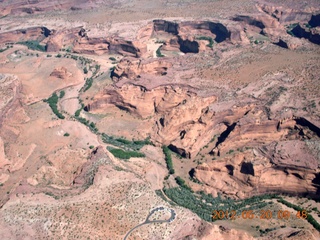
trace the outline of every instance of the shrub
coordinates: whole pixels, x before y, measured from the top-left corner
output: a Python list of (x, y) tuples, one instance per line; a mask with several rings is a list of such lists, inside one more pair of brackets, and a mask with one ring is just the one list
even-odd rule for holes
[[(79, 117), (80, 114), (84, 107), (84, 105), (85, 104), (81, 103), (81, 106), (75, 113), (75, 117)], [(81, 102), (81, 100), (79, 101)]]
[(95, 147), (92, 145), (90, 145), (89, 148), (92, 149)]
[(86, 119), (81, 117), (76, 117), (77, 120), (81, 123), (87, 126), (89, 126), (89, 120)]
[(65, 118), (58, 110), (57, 108), (58, 98), (57, 94), (55, 92), (51, 97), (44, 101), (48, 103), (53, 112), (58, 118), (63, 119)]
[(126, 144), (128, 145), (132, 143), (132, 142), (126, 139), (122, 138), (119, 138), (115, 139), (115, 140), (121, 143)]
[(162, 146), (162, 149), (165, 156), (165, 160), (167, 165), (168, 171), (169, 169), (169, 174), (174, 174), (175, 172), (173, 166), (171, 154), (170, 149), (166, 146)]
[(181, 177), (177, 176), (175, 179), (178, 185), (190, 191), (190, 192), (194, 192), (193, 191), (185, 182)]
[(65, 133), (64, 136), (67, 137), (71, 135), (69, 133)]
[(130, 159), (132, 157), (136, 157), (138, 158), (145, 157), (145, 154), (135, 151), (125, 151), (121, 149), (108, 147), (106, 148), (116, 157), (122, 159)]
[(108, 58), (112, 61), (116, 61), (116, 58), (112, 57), (110, 57)]
[(0, 48), (0, 53), (6, 51), (8, 49), (8, 45), (7, 48), (1, 49)]
[(87, 78), (84, 86), (84, 92), (85, 92), (89, 89), (90, 89), (93, 83), (93, 78), (91, 77), (89, 78)]
[(88, 73), (87, 67), (84, 67), (83, 71), (85, 75), (86, 74)]
[(147, 138), (144, 140), (135, 140), (131, 141), (124, 138), (123, 137), (119, 138), (115, 138), (112, 136), (108, 136), (107, 134), (103, 133), (102, 134), (102, 138), (103, 142), (119, 147), (132, 150), (140, 150), (143, 146), (148, 145), (153, 145), (153, 143)]
[(89, 125), (90, 130), (94, 132), (98, 132), (98, 130), (95, 124), (96, 123), (91, 122)]
[(235, 151), (231, 149), (231, 150), (228, 151), (227, 154), (230, 154), (234, 152)]
[(59, 98), (63, 98), (65, 95), (65, 91), (62, 90), (60, 93)]
[[(297, 211), (303, 211), (303, 209), (302, 208), (287, 201), (281, 198), (277, 200), (279, 201), (277, 202), (279, 202), (287, 206), (288, 207), (292, 208)], [(307, 219), (306, 219), (312, 226), (313, 224), (313, 227), (319, 231), (320, 231), (320, 224), (314, 219), (312, 215), (308, 214), (307, 215)]]
[(164, 56), (161, 52), (161, 45), (156, 51), (156, 56), (159, 57), (164, 57)]
[(75, 116), (78, 117), (79, 117), (80, 114), (82, 110), (82, 108), (78, 109), (75, 113)]

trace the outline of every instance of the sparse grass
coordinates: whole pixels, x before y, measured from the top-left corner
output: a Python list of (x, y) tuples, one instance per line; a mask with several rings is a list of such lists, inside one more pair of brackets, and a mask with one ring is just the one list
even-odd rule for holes
[(205, 36), (201, 36), (196, 38), (198, 40), (204, 40), (209, 41), (209, 44), (207, 44), (208, 47), (213, 48), (214, 40), (210, 37)]
[(46, 52), (46, 47), (42, 45), (41, 46), (39, 42), (34, 40), (30, 40), (30, 41), (17, 42), (17, 44), (19, 44), (27, 46), (29, 50), (30, 49), (44, 52)]

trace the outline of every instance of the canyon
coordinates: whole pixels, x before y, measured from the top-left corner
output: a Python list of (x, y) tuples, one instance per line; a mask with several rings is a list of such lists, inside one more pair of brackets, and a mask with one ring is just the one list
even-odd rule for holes
[[(217, 1), (182, 2), (173, 0), (148, 3), (144, 1), (68, 1), (0, 1), (0, 217), (0, 236), (4, 239), (40, 238), (57, 239), (63, 235), (69, 239), (122, 239), (130, 229), (144, 221), (149, 211), (159, 206), (171, 207), (178, 215), (172, 223), (144, 226), (133, 232), (128, 239), (212, 239), (213, 234), (222, 239), (300, 239), (302, 235), (313, 240), (319, 238), (320, 206), (320, 90), (319, 86), (320, 52), (320, 8), (316, 0), (304, 4), (291, 1), (226, 1), (223, 5)], [(212, 221), (212, 210), (225, 210), (227, 204), (234, 204), (238, 213), (252, 209), (255, 213), (268, 208), (274, 212), (287, 210), (294, 217), (298, 208), (308, 212), (308, 220), (293, 218), (286, 222), (278, 218), (252, 221), (245, 219)], [(211, 215), (205, 210), (211, 207)]]

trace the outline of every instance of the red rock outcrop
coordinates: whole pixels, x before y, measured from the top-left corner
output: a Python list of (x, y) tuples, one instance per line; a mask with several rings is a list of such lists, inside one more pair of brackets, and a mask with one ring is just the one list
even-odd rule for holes
[(37, 41), (41, 41), (47, 37), (51, 34), (51, 32), (48, 28), (44, 27), (31, 27), (33, 28), (22, 29), (1, 33), (0, 34), (0, 42), (1, 44), (5, 43), (9, 43), (23, 41), (28, 41), (32, 40)]
[(293, 9), (288, 7), (284, 7), (267, 4), (262, 4), (264, 5), (257, 5), (258, 10), (260, 10), (260, 11), (268, 14), (279, 21), (280, 23), (291, 22), (300, 22), (309, 21), (311, 17), (312, 13), (304, 10)]
[(58, 67), (60, 68), (55, 68), (51, 74), (50, 75), (50, 76), (62, 79), (65, 79), (72, 75), (70, 72), (69, 73), (65, 67)]
[[(176, 148), (179, 153), (186, 157), (190, 157), (197, 153), (205, 141), (209, 141), (212, 124), (212, 120), (213, 113), (208, 110), (208, 106), (216, 100), (216, 97), (201, 98), (194, 93), (185, 88), (177, 86), (162, 86), (149, 90), (144, 87), (126, 84), (120, 88), (112, 90), (106, 90), (96, 97), (95, 101), (86, 106), (85, 110), (92, 112), (103, 112), (104, 108), (111, 104), (128, 111), (132, 114), (141, 118), (155, 118), (155, 123), (152, 138), (157, 142), (162, 144), (171, 145), (172, 148)], [(202, 134), (206, 132), (205, 136)], [(198, 137), (202, 135), (201, 139)]]
[(164, 47), (165, 50), (174, 50), (178, 49), (182, 52), (187, 53), (189, 52), (194, 53), (198, 53), (200, 49), (199, 46), (202, 37), (204, 36), (213, 40), (217, 43), (220, 43), (226, 41), (230, 41), (234, 43), (246, 42), (245, 35), (242, 29), (238, 26), (229, 21), (227, 24), (218, 22), (208, 21), (194, 21), (176, 22), (172, 22), (164, 20), (153, 20), (153, 31), (152, 35), (155, 36), (161, 32), (165, 32), (169, 33), (173, 35), (170, 39), (165, 42)]
[[(285, 193), (306, 196), (317, 197), (319, 190), (319, 185), (314, 182), (318, 175), (317, 168), (317, 164), (313, 157), (313, 165), (308, 165), (306, 161), (298, 162), (299, 166), (297, 164), (291, 165), (290, 161), (285, 165), (279, 163), (271, 162), (262, 151), (256, 150), (247, 151), (206, 164), (199, 165), (195, 170), (194, 176), (200, 181), (207, 185), (206, 189), (215, 195), (220, 192), (239, 198), (245, 198), (264, 193)], [(286, 145), (293, 145), (302, 143), (288, 141), (282, 143)], [(304, 152), (308, 154), (308, 149)], [(293, 157), (296, 154), (291, 153)], [(301, 149), (296, 150), (301, 152)], [(303, 152), (298, 154), (303, 154)]]
[(138, 78), (142, 74), (148, 74), (161, 76), (166, 75), (168, 69), (174, 65), (170, 62), (165, 60), (158, 59), (144, 60), (132, 58), (123, 58), (117, 65), (112, 74), (112, 76), (113, 80), (117, 82), (124, 78), (130, 79), (134, 79)]

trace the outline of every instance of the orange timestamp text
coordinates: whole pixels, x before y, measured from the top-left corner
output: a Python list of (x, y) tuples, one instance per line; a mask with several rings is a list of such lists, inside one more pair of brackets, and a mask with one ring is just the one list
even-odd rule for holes
[(212, 214), (212, 219), (215, 220), (230, 219), (228, 220), (245, 219), (267, 219), (265, 220), (271, 219), (274, 217), (278, 219), (281, 219), (288, 220), (292, 218), (299, 219), (307, 219), (308, 215), (306, 210), (298, 211), (294, 214), (293, 214), (286, 210), (278, 210), (278, 211), (274, 213), (270, 210), (259, 210), (261, 211), (246, 210), (238, 212), (235, 210), (214, 210)]

